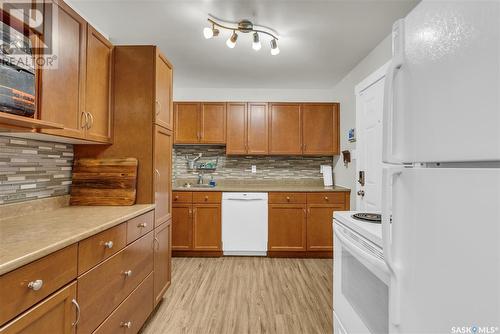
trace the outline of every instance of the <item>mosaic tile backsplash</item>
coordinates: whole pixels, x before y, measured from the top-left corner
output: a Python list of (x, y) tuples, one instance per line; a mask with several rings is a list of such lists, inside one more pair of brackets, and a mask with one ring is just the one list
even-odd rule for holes
[[(185, 155), (192, 159), (202, 152), (202, 158), (197, 162), (214, 162), (218, 157), (218, 165), (216, 171), (212, 172), (205, 172), (205, 176), (213, 175), (215, 179), (222, 179), (233, 180), (238, 179), (257, 180), (314, 179), (322, 179), (322, 175), (320, 172), (320, 165), (332, 165), (334, 158), (330, 156), (324, 157), (260, 156), (225, 156), (225, 147), (217, 146), (203, 146), (175, 145), (173, 152), (173, 180), (190, 179), (196, 178), (198, 173), (189, 169)], [(257, 173), (251, 173), (251, 165), (255, 165), (257, 169)]]
[(35, 199), (68, 194), (71, 183), (71, 173), (73, 161), (73, 146), (69, 144), (64, 144), (23, 139), (0, 136), (0, 205), (9, 203), (20, 202)]

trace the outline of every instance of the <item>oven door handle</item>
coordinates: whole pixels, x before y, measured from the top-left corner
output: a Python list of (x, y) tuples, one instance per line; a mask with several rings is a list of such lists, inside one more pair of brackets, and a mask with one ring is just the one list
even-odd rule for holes
[(387, 267), (384, 261), (376, 257), (372, 254), (368, 252), (357, 246), (346, 237), (342, 231), (335, 226), (334, 230), (337, 237), (345, 247), (349, 249), (353, 253), (361, 257), (380, 270), (387, 273)]

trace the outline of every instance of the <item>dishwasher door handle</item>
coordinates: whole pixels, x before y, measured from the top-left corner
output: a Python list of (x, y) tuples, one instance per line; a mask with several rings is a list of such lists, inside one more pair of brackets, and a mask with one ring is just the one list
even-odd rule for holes
[(257, 198), (227, 198), (223, 200), (238, 201), (265, 201), (265, 199)]

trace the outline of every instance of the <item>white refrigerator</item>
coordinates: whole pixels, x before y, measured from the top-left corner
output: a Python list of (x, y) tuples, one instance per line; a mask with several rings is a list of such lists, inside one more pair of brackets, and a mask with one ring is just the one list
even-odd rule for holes
[(383, 139), (383, 180), (382, 201), (384, 258), (390, 271), (389, 304), (389, 333), (500, 333), (500, 54), (500, 1), (428, 1), (424, 0), (405, 18), (396, 22), (393, 27), (393, 59), (387, 72), (384, 96)]

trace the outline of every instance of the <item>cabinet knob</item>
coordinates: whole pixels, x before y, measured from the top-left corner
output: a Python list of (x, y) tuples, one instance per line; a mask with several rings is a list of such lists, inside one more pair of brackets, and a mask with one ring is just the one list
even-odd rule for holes
[(286, 198), (287, 201), (290, 201), (290, 197), (288, 195)]
[(179, 198), (179, 196), (177, 195), (173, 198), (176, 200), (180, 199)]
[(110, 240), (110, 241), (105, 242), (104, 245), (105, 248), (110, 249), (112, 248), (114, 244), (113, 241)]
[(205, 201), (209, 200), (208, 199), (208, 196), (205, 196)]
[(326, 196), (324, 197), (325, 201), (328, 201), (328, 197)]
[(125, 277), (130, 277), (132, 275), (132, 271), (130, 270), (126, 270), (128, 271), (124, 271), (123, 274)]
[(43, 285), (43, 280), (39, 279), (35, 280), (28, 283), (28, 288), (32, 289), (33, 291), (37, 291), (41, 289)]
[(147, 223), (140, 223), (136, 226), (139, 228), (143, 228), (147, 227)]
[(128, 322), (122, 322), (121, 321), (120, 326), (126, 328), (131, 328), (132, 324), (132, 322), (130, 321), (126, 321)]

